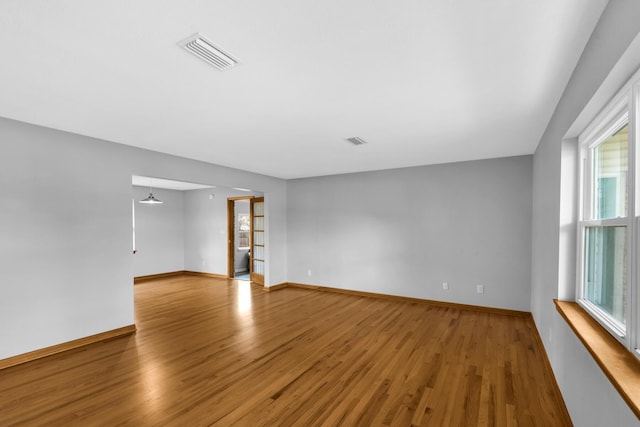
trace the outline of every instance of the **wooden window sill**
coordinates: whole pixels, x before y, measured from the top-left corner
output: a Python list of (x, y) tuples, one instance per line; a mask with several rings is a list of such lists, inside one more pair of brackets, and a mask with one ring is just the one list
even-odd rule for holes
[(580, 305), (575, 302), (554, 300), (557, 309), (590, 353), (634, 413), (640, 420), (640, 361), (584, 310)]

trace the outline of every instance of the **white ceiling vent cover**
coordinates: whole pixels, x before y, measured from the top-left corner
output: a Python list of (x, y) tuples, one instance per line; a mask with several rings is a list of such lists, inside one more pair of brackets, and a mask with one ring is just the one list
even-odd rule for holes
[(197, 33), (179, 42), (177, 44), (196, 56), (218, 69), (222, 71), (233, 67), (239, 63), (239, 60), (231, 55), (199, 33)]
[(355, 145), (362, 145), (368, 143), (362, 139), (358, 137), (350, 137), (352, 138), (348, 138), (345, 140)]

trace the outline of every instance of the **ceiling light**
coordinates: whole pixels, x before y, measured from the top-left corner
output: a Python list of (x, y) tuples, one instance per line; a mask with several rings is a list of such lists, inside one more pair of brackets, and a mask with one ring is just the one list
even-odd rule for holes
[(160, 200), (155, 198), (152, 192), (152, 188), (151, 187), (153, 183), (153, 179), (151, 177), (149, 180), (149, 190), (150, 192), (148, 197), (144, 199), (139, 201), (139, 203), (148, 204), (161, 204), (164, 203)]
[(247, 192), (250, 192), (254, 190), (243, 188), (234, 187), (231, 189), (235, 190)]
[(345, 140), (355, 145), (362, 145), (368, 143), (362, 139), (358, 137), (350, 137), (352, 138), (348, 138)]
[(222, 71), (233, 67), (239, 63), (239, 60), (231, 55), (199, 33), (197, 33), (179, 42), (178, 45), (218, 69)]
[(158, 199), (155, 198), (152, 192), (151, 191), (148, 197), (144, 199), (139, 201), (139, 203), (148, 204), (162, 204), (163, 202)]

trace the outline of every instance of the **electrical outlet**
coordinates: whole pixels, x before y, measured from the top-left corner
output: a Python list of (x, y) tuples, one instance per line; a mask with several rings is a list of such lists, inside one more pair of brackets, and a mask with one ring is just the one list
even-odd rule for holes
[(483, 294), (484, 292), (484, 286), (482, 285), (477, 285), (477, 293), (479, 294)]
[(442, 289), (445, 290), (449, 290), (449, 286), (448, 282), (443, 282), (442, 285)]
[(307, 274), (308, 277), (311, 277), (312, 275), (312, 270), (310, 269), (308, 269)]

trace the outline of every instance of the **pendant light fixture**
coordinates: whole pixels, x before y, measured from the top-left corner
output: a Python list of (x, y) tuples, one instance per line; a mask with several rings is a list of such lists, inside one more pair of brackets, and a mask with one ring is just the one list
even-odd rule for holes
[(139, 201), (139, 203), (152, 204), (160, 204), (164, 203), (160, 200), (155, 198), (152, 192), (151, 191), (148, 197), (144, 199)]
[(148, 197), (144, 199), (139, 201), (139, 203), (148, 204), (160, 204), (164, 203), (160, 200), (154, 197), (154, 196), (151, 189), (151, 181), (150, 184), (149, 188), (150, 192)]

